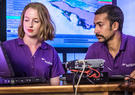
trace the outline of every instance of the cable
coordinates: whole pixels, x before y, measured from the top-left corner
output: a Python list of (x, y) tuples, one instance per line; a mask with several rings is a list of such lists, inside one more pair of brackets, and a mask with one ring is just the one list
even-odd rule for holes
[(88, 78), (87, 79), (90, 83), (95, 84), (93, 81)]
[(77, 95), (78, 86), (82, 77), (83, 73), (85, 69), (85, 61), (83, 61), (83, 69), (79, 77), (76, 87), (75, 91), (75, 95)]
[(73, 83), (73, 90), (75, 94), (75, 85), (76, 81), (75, 83), (76, 76), (78, 75), (78, 72), (76, 72), (75, 74), (74, 72)]
[[(95, 78), (99, 78), (100, 76), (100, 72), (98, 70), (94, 69), (89, 66), (88, 66), (91, 71), (95, 71), (96, 73), (91, 74), (93, 75), (89, 75), (89, 78), (93, 78), (91, 77)], [(98, 75), (96, 75), (97, 72)]]

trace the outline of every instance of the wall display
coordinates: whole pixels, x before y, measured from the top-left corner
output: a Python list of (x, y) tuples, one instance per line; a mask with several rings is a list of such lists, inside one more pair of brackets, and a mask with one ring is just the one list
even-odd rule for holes
[(94, 23), (93, 25), (94, 12), (100, 7), (106, 4), (112, 4), (113, 1), (111, 0), (37, 0), (22, 0), (24, 1), (18, 0), (7, 0), (6, 4), (7, 8), (6, 12), (7, 14), (6, 18), (7, 22), (7, 30), (6, 28), (7, 36), (7, 40), (17, 38), (17, 32), (18, 26), (20, 23), (20, 19), (21, 13), (25, 5), (26, 5), (31, 2), (40, 2), (44, 4), (48, 9), (52, 19), (56, 26), (56, 35), (53, 41), (46, 41), (50, 44), (56, 48), (87, 48), (93, 43), (97, 41), (96, 37), (94, 34)]

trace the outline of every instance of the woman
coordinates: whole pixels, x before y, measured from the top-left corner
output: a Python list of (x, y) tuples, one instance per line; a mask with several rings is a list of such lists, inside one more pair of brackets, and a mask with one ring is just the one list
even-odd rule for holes
[(56, 50), (45, 42), (47, 40), (52, 40), (54, 37), (55, 31), (54, 33), (54, 28), (53, 23), (51, 20), (49, 13), (47, 9), (43, 4), (34, 2), (36, 3), (30, 3), (27, 5), (25, 7), (22, 13), (21, 18), (21, 22), (18, 29), (18, 34), (19, 38), (7, 41), (3, 43), (4, 46), (8, 54), (9, 58), (10, 59), (14, 70), (17, 77), (21, 77), (25, 76), (30, 77), (32, 76), (43, 77), (50, 81), (51, 85), (58, 85), (59, 83), (59, 76), (65, 73), (64, 72), (64, 71)]

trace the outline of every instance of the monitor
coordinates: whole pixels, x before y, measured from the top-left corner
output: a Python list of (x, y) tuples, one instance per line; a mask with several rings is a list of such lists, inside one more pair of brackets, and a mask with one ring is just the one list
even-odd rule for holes
[(6, 30), (7, 34), (7, 40), (17, 38), (17, 32), (18, 26), (20, 23), (20, 19), (21, 13), (25, 5), (26, 5), (31, 2), (40, 2), (44, 4), (48, 9), (51, 16), (52, 20), (55, 24), (56, 28), (56, 33), (55, 37), (53, 41), (47, 41), (47, 43), (48, 43), (53, 46), (53, 47), (62, 49), (63, 48), (67, 48), (67, 50), (71, 50), (72, 52), (72, 49), (83, 48), (87, 49), (91, 44), (97, 41), (97, 39), (95, 35), (94, 34), (94, 23), (93, 25), (94, 12), (100, 7), (106, 4), (114, 4), (117, 2), (114, 0), (22, 0), (7, 0), (6, 3), (6, 9), (7, 7), (6, 14), (7, 26)]
[(0, 0), (0, 41), (5, 41), (6, 39), (6, 1), (4, 0)]

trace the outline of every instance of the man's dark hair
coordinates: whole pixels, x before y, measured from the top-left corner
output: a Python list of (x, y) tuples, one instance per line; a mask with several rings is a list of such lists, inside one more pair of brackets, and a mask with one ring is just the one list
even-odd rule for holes
[(107, 13), (109, 21), (110, 21), (110, 25), (111, 27), (114, 22), (118, 22), (119, 23), (119, 27), (118, 30), (122, 32), (123, 24), (124, 20), (124, 16), (122, 11), (118, 6), (112, 5), (105, 5), (101, 7), (95, 12), (95, 16), (96, 15), (104, 13)]

